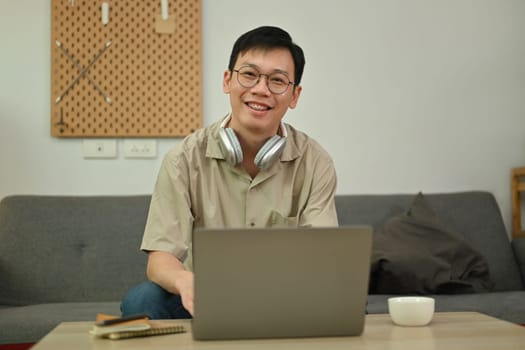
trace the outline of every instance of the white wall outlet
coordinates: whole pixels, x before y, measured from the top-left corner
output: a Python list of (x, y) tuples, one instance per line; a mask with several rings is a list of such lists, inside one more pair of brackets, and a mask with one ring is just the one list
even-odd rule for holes
[(116, 158), (117, 154), (117, 144), (116, 140), (104, 139), (90, 139), (88, 140), (83, 140), (83, 154), (84, 158)]
[(129, 140), (124, 140), (124, 156), (127, 158), (155, 158), (157, 155), (157, 140), (147, 140), (131, 139)]

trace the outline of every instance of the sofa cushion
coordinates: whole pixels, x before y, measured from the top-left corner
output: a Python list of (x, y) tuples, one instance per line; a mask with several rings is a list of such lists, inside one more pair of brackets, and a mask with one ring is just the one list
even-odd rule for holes
[[(494, 291), (523, 290), (524, 286), (520, 274), (501, 215), (499, 207), (492, 193), (481, 191), (468, 191), (451, 193), (427, 194), (425, 196), (437, 215), (449, 230), (462, 234), (469, 243), (486, 258), (492, 278), (495, 284)], [(371, 195), (365, 194), (363, 195), (342, 195), (336, 196), (336, 206), (340, 225), (371, 225), (378, 230), (388, 218), (401, 213), (409, 207), (413, 199), (414, 194), (381, 194)]]
[(0, 305), (26, 305), (43, 303), (76, 302), (119, 301), (130, 287), (145, 280), (146, 262), (147, 257), (139, 248), (148, 210), (150, 197), (145, 196), (90, 196), (86, 197), (48, 196), (12, 196), (4, 198), (0, 203), (0, 275)]
[(97, 313), (104, 313), (112, 315), (119, 315), (120, 311), (119, 307), (121, 302), (114, 302), (92, 303), (88, 302), (82, 303), (61, 303), (41, 304), (26, 306), (13, 307), (2, 309), (0, 316), (0, 344), (21, 343), (33, 343), (39, 341), (59, 324), (63, 322), (86, 321), (95, 321)]
[(482, 292), (489, 291), (493, 286), (486, 261), (480, 253), (474, 250), (471, 246), (461, 235), (447, 230), (437, 217), (423, 195), (419, 193), (408, 211), (389, 219), (375, 235), (372, 262), (370, 292), (380, 294), (394, 293), (398, 294), (463, 293)]

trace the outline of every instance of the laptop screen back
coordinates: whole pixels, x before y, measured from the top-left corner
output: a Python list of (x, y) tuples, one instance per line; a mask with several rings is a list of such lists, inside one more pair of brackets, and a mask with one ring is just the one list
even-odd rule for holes
[(360, 335), (363, 329), (370, 267), (372, 232), (370, 227), (335, 227), (328, 228), (207, 229), (195, 230), (193, 238), (193, 252), (195, 279), (195, 312), (193, 322), (194, 339), (237, 339)]

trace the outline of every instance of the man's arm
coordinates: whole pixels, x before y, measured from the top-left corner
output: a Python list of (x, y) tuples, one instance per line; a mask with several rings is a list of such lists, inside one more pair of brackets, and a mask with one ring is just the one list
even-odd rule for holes
[(186, 270), (183, 264), (173, 255), (167, 252), (159, 251), (152, 251), (148, 253), (147, 274), (148, 278), (169, 292), (175, 294), (180, 294), (184, 308), (193, 316), (194, 310), (194, 276), (192, 272)]
[(330, 157), (326, 154), (324, 159), (315, 160), (310, 168), (312, 176), (312, 182), (308, 196), (307, 204), (302, 213), (299, 224), (301, 226), (310, 226), (325, 227), (338, 226), (338, 221), (334, 197), (336, 192), (337, 178), (334, 165)]

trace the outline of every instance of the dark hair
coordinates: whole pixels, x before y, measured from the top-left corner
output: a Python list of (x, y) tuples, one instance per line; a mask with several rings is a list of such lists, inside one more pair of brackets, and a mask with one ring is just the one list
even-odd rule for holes
[(234, 44), (231, 54), (228, 68), (232, 72), (238, 56), (252, 49), (265, 49), (284, 48), (289, 50), (294, 62), (294, 75), (295, 79), (294, 84), (299, 86), (302, 76), (305, 63), (305, 59), (303, 51), (300, 47), (293, 42), (291, 36), (281, 28), (269, 26), (263, 26), (251, 30), (240, 36)]

